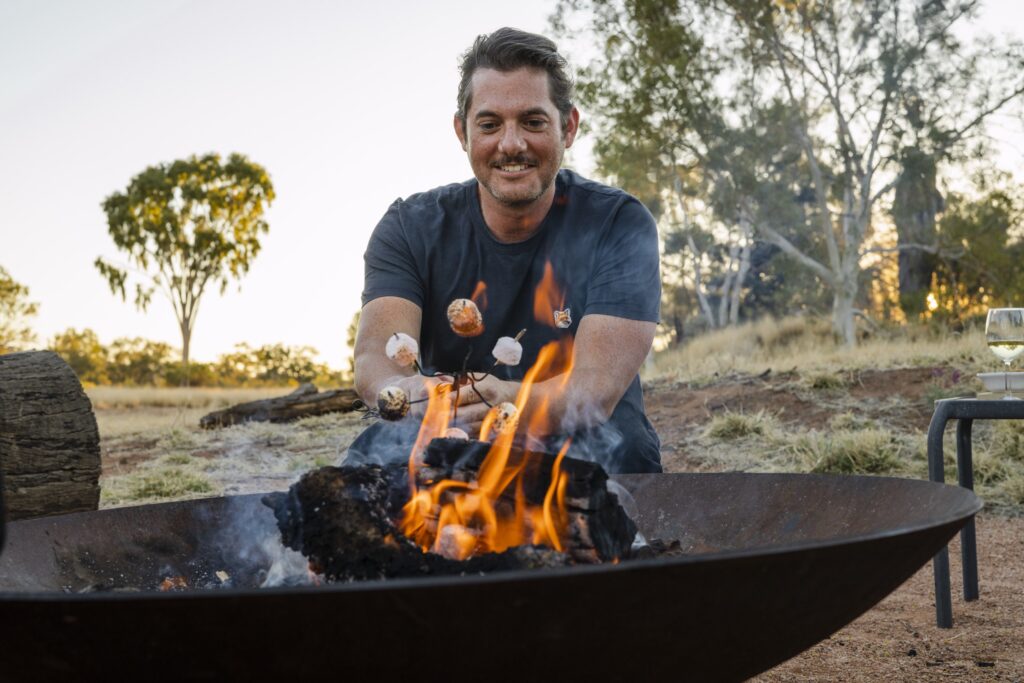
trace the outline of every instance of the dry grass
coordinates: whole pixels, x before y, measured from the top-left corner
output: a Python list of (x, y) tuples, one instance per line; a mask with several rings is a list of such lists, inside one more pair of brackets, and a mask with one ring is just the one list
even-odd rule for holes
[(206, 409), (207, 411), (225, 407), (239, 403), (281, 396), (293, 392), (294, 388), (178, 388), (137, 387), (117, 386), (95, 386), (85, 390), (95, 410), (152, 408)]
[(704, 436), (721, 441), (731, 441), (752, 436), (757, 436), (774, 433), (777, 428), (777, 422), (774, 417), (760, 412), (750, 415), (742, 413), (729, 412), (713, 417), (710, 423), (705, 427)]
[(129, 410), (97, 411), (98, 420), (108, 423), (106, 432), (101, 425), (102, 445), (107, 466), (101, 481), (102, 505), (108, 507), (150, 501), (180, 499), (213, 495), (265, 491), (285, 488), (306, 470), (339, 462), (348, 445), (365, 425), (358, 414), (335, 414), (311, 418), (288, 424), (252, 423), (209, 431), (199, 429), (197, 420), (180, 424), (178, 408), (140, 408), (152, 417), (141, 420)]
[(826, 432), (810, 431), (795, 434), (789, 440), (789, 447), (802, 465), (804, 470), (819, 473), (854, 474), (887, 474), (902, 470), (901, 454), (902, 448), (900, 440), (887, 430), (875, 429), (839, 430)]
[(659, 377), (700, 383), (717, 376), (737, 374), (759, 374), (769, 369), (777, 372), (795, 369), (804, 377), (867, 369), (944, 365), (975, 371), (993, 367), (993, 360), (987, 352), (982, 331), (973, 329), (961, 334), (935, 332), (924, 328), (880, 332), (850, 349), (836, 343), (827, 321), (810, 318), (787, 318), (779, 321), (769, 319), (713, 332), (694, 339), (682, 346), (659, 353), (647, 373), (649, 380)]

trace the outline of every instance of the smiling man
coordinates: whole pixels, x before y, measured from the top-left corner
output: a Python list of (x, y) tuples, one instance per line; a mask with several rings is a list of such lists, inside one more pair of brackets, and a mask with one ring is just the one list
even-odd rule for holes
[[(363, 306), (355, 350), (356, 388), (367, 403), (373, 405), (381, 388), (397, 384), (415, 401), (444, 379), (431, 375), (468, 369), (481, 373), (495, 368), (492, 350), (498, 338), (525, 330), (522, 361), (516, 366), (501, 365), (472, 391), (460, 391), (459, 426), (474, 435), (491, 405), (515, 399), (524, 375), (545, 345), (559, 341), (560, 355), (532, 388), (527, 412), (543, 405), (549, 415), (541, 446), (552, 450), (571, 435), (571, 455), (600, 461), (610, 472), (661, 472), (659, 440), (644, 413), (638, 369), (649, 352), (659, 314), (660, 286), (657, 231), (651, 214), (634, 198), (619, 190), (596, 183), (561, 167), (564, 151), (573, 144), (579, 128), (579, 113), (572, 101), (572, 82), (554, 43), (542, 36), (505, 28), (479, 38), (463, 57), (454, 129), (472, 167), (475, 180), (443, 187), (396, 201), (377, 225), (366, 251)], [(379, 423), (364, 432), (350, 447), (346, 462), (351, 464), (407, 455), (421, 411), (414, 411), (403, 426)], [(450, 328), (446, 311), (452, 300), (472, 297), (482, 309), (483, 329), (476, 337), (461, 337)], [(424, 375), (400, 366), (385, 355), (386, 341), (397, 332), (419, 341)]]

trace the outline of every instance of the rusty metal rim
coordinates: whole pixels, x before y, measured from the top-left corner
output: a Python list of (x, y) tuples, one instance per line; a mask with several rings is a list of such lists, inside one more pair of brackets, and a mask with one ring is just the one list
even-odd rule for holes
[[(894, 477), (876, 477), (860, 475), (797, 474), (775, 473), (743, 473), (751, 476), (786, 479), (797, 477), (891, 480), (914, 482), (911, 486), (956, 488), (961, 502), (940, 518), (877, 532), (772, 546), (759, 546), (703, 553), (680, 557), (630, 560), (624, 563), (563, 567), (540, 570), (516, 570), (484, 575), (446, 576), (371, 580), (347, 583), (332, 583), (319, 586), (303, 586), (260, 588), (205, 589), (180, 592), (161, 592), (157, 591), (76, 593), (44, 592), (0, 592), (0, 602), (80, 601), (189, 600), (213, 600), (288, 595), (321, 594), (325, 592), (381, 591), (469, 584), (482, 585), (512, 581), (548, 581), (569, 580), (576, 576), (621, 572), (642, 571), (649, 568), (724, 561), (742, 561), (753, 557), (778, 556), (866, 543), (896, 536), (916, 533), (953, 524), (977, 513), (984, 505), (971, 490), (929, 481)], [(684, 473), (688, 477), (729, 476), (736, 473)], [(635, 477), (671, 477), (675, 474), (656, 475), (627, 475), (614, 478), (628, 481)], [(212, 499), (207, 498), (154, 504), (167, 506)], [(263, 494), (246, 494), (237, 498), (255, 497)]]

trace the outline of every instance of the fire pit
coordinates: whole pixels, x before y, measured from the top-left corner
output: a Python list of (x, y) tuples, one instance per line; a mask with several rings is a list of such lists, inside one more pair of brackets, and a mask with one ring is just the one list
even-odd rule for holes
[[(617, 480), (636, 498), (636, 522), (647, 538), (678, 539), (689, 554), (679, 557), (498, 574), (259, 588), (281, 548), (274, 516), (254, 495), (117, 509), (16, 522), (7, 526), (7, 544), (0, 558), (0, 667), (4, 680), (35, 680), (73, 675), (211, 678), (282, 675), (291, 678), (322, 676), (390, 679), (404, 673), (435, 678), (466, 673), (494, 680), (567, 680), (650, 679), (739, 680), (780, 663), (837, 630), (882, 599), (932, 557), (982, 505), (970, 491), (929, 482), (886, 478), (726, 473), (618, 476)], [(160, 583), (195, 587), (189, 590), (160, 592)]]

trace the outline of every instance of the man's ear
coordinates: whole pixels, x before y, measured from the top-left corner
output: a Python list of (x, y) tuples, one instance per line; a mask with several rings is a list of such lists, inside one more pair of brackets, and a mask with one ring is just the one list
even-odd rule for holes
[(464, 151), (467, 151), (468, 142), (464, 124), (461, 118), (456, 114), (453, 118), (453, 123), (456, 134)]
[(564, 135), (564, 147), (567, 149), (571, 147), (579, 130), (580, 115), (578, 110), (574, 105), (569, 114), (566, 123)]

